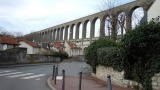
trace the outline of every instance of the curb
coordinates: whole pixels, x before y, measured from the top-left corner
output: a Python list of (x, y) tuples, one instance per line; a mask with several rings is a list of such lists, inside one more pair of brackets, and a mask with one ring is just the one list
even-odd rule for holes
[(42, 63), (44, 64), (40, 63), (38, 64), (25, 64), (13, 65), (0, 66), (0, 68), (4, 68), (15, 67), (20, 67), (33, 66), (43, 65), (47, 65), (58, 64), (56, 63)]
[(58, 90), (56, 89), (51, 85), (50, 80), (52, 76), (50, 76), (47, 81), (47, 83), (50, 89), (53, 90)]

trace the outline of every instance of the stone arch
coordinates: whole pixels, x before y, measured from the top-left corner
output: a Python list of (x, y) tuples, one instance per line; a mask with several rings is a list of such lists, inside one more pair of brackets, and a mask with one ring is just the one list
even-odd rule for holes
[(100, 20), (100, 18), (96, 17), (91, 21), (91, 25), (90, 38), (96, 37), (94, 36), (95, 34), (95, 24), (98, 19)]
[(40, 42), (41, 38), (41, 34), (42, 33), (38, 32), (38, 42)]
[(117, 34), (122, 36), (120, 37), (122, 38), (126, 31), (125, 28), (126, 30), (126, 12), (122, 11), (118, 11), (116, 15), (117, 15)]
[(53, 29), (51, 29), (50, 33), (51, 31), (51, 42), (53, 39)]
[(105, 24), (103, 25), (102, 25), (104, 29), (105, 36), (108, 36), (110, 39), (111, 33), (112, 28), (111, 30), (112, 26), (111, 23), (112, 19), (111, 15), (107, 14), (104, 16), (103, 15), (102, 22), (101, 24)]
[(68, 28), (69, 30), (69, 26), (68, 24), (65, 28), (65, 34), (64, 39), (67, 40), (68, 40), (68, 30), (69, 32)]
[(83, 39), (82, 38), (83, 27), (83, 23), (81, 23), (79, 27), (79, 39)]
[(69, 39), (71, 40), (76, 37), (75, 36), (74, 30), (75, 24), (72, 24), (70, 28), (70, 38)]
[(36, 44), (39, 40), (39, 33), (36, 33)]
[[(137, 25), (139, 25), (141, 21), (144, 16), (144, 12), (145, 14), (144, 9), (144, 8), (140, 6), (138, 6), (134, 8), (133, 9), (131, 16), (131, 24), (133, 26), (131, 26), (133, 30)], [(138, 13), (137, 14), (137, 12), (138, 12)]]
[(49, 41), (53, 40), (52, 39), (52, 29), (49, 29)]
[(41, 42), (43, 38), (43, 32), (40, 32), (41, 37), (40, 35)]
[(142, 7), (144, 11), (144, 7), (140, 5), (137, 5), (129, 9), (126, 13), (126, 31), (128, 31), (132, 29), (132, 15), (135, 9), (140, 8), (138, 7)]
[(50, 38), (50, 30), (49, 29), (45, 32), (47, 32), (46, 37), (48, 42)]
[(100, 37), (107, 36), (108, 30), (106, 29), (107, 25), (106, 18), (110, 16), (109, 14), (104, 14), (106, 15), (102, 16), (100, 24)]
[(89, 21), (90, 20), (86, 20), (83, 25), (82, 38), (82, 39), (86, 38), (86, 36), (87, 24)]
[(64, 27), (62, 25), (60, 32), (60, 40), (64, 40), (64, 36), (63, 38), (64, 34)]
[(95, 27), (94, 31), (95, 31), (94, 37), (100, 37), (100, 32), (103, 30), (100, 30), (101, 21), (100, 23), (101, 20), (98, 18), (95, 22)]
[(57, 29), (56, 41), (59, 41), (60, 39), (60, 28)]
[(53, 39), (55, 42), (56, 38), (56, 30), (58, 29), (54, 29), (53, 32)]
[(46, 41), (47, 33), (46, 29), (44, 32), (44, 41)]
[(76, 26), (76, 30), (75, 39), (79, 39), (79, 32), (80, 28), (79, 30), (81, 23), (82, 25), (82, 22), (78, 22)]
[(90, 26), (91, 28), (91, 24), (90, 20), (86, 20), (84, 23), (83, 28), (83, 38), (87, 38), (90, 37), (90, 33), (91, 31)]
[(43, 31), (42, 34), (42, 41), (44, 41), (45, 37), (45, 31)]

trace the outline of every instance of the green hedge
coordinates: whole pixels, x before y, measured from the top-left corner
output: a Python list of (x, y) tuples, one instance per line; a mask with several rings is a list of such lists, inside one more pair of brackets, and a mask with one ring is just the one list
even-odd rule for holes
[(92, 69), (93, 73), (96, 73), (96, 66), (100, 63), (96, 62), (98, 61), (97, 58), (98, 57), (97, 53), (99, 48), (107, 47), (112, 46), (116, 46), (116, 45), (115, 41), (107, 38), (101, 38), (91, 43), (85, 51), (84, 53), (86, 60), (87, 58), (87, 63), (92, 66)]
[(91, 65), (94, 73), (96, 73), (96, 66), (99, 64), (111, 67), (115, 70), (121, 71), (124, 70), (125, 78), (128, 79), (136, 81), (142, 84), (144, 88), (144, 90), (152, 90), (152, 83), (151, 76), (152, 78), (155, 74), (160, 72), (160, 22), (154, 22), (152, 21), (148, 23), (144, 23), (138, 26), (133, 30), (130, 31), (126, 33), (124, 37), (121, 41), (120, 43), (116, 43), (112, 40), (111, 40), (104, 38), (100, 38), (99, 40), (95, 41), (87, 48), (85, 52), (85, 56), (87, 60), (87, 63)]
[(122, 48), (123, 52), (124, 64), (125, 78), (130, 79), (131, 79), (140, 83), (143, 85), (145, 90), (152, 90), (151, 77), (153, 77), (154, 74), (160, 72), (160, 34), (160, 22), (150, 22), (148, 23), (144, 23), (137, 27), (133, 30), (129, 32), (128, 32), (122, 40)]
[(52, 56), (53, 55), (57, 57), (60, 57), (62, 62), (63, 59), (67, 59), (68, 58), (68, 54), (64, 52), (52, 52)]
[(113, 67), (114, 70), (121, 71), (123, 70), (123, 63), (120, 49), (117, 47), (109, 47), (105, 48), (102, 48), (98, 49), (98, 63), (105, 66)]

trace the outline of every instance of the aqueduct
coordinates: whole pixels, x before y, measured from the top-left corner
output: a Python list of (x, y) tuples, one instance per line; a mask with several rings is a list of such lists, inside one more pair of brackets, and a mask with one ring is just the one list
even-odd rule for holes
[[(139, 7), (142, 7), (144, 11), (144, 15), (148, 13), (147, 12), (149, 8), (154, 1), (155, 0), (137, 0), (126, 4), (109, 9), (104, 11), (100, 12), (84, 17), (71, 21), (58, 25), (51, 27), (26, 35), (27, 39), (32, 40), (33, 40), (38, 43), (44, 43), (51, 42), (68, 40), (76, 42), (79, 41), (83, 43), (87, 40), (91, 42), (91, 41), (95, 39), (95, 23), (98, 18), (100, 21), (100, 30), (99, 37), (103, 37), (106, 36), (105, 33), (105, 22), (107, 17), (112, 16), (112, 22), (116, 22), (116, 23), (112, 25), (111, 36), (112, 37), (114, 37), (116, 34), (116, 32), (112, 30), (115, 29), (117, 29), (117, 18), (120, 13), (123, 12), (125, 13), (125, 17), (126, 29), (125, 27), (126, 32), (130, 30), (131, 30), (132, 24), (131, 26), (132, 21), (131, 17), (134, 10)], [(87, 25), (90, 21), (90, 36), (88, 39), (86, 36)], [(82, 25), (82, 31), (81, 38), (79, 38), (80, 33), (79, 30), (80, 25)], [(74, 29), (75, 27), (75, 32), (73, 31)], [(73, 37), (74, 36), (76, 37)]]

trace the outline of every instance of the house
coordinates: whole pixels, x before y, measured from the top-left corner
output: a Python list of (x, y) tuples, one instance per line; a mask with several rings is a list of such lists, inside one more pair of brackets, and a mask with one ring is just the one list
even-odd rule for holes
[(66, 47), (65, 50), (68, 54), (70, 57), (79, 56), (77, 55), (82, 55), (82, 48), (79, 47), (73, 43), (69, 41), (65, 42), (64, 46)]
[(8, 36), (0, 36), (0, 50), (3, 51), (7, 49), (10, 49), (15, 48), (19, 46), (19, 43), (16, 38)]
[(41, 47), (40, 46), (35, 44), (34, 42), (26, 40), (19, 40), (20, 45), (18, 46), (20, 47), (27, 48), (27, 54), (35, 54), (40, 53)]
[(157, 18), (159, 16), (160, 19), (160, 14), (159, 9), (160, 11), (160, 7), (159, 3), (160, 5), (160, 0), (155, 0), (149, 9), (147, 13), (147, 21), (149, 21), (153, 19), (153, 18)]
[(66, 52), (64, 51), (65, 49), (64, 42), (63, 42), (58, 41), (54, 43), (52, 49), (53, 51), (62, 52)]

